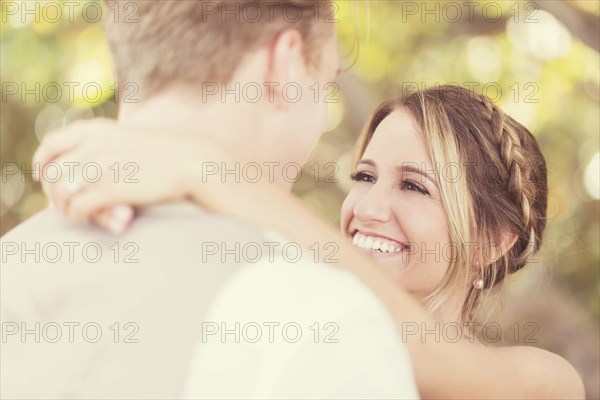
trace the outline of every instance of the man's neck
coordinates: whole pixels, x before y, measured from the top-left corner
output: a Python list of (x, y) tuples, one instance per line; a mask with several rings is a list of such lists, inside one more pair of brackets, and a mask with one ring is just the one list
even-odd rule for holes
[(260, 146), (260, 121), (258, 115), (249, 111), (246, 105), (215, 102), (203, 103), (195, 97), (177, 94), (172, 92), (165, 92), (142, 102), (134, 104), (122, 103), (118, 119), (120, 124), (130, 126), (136, 129), (147, 129), (153, 131), (162, 131), (169, 135), (192, 134), (200, 136), (224, 146), (243, 157), (245, 152), (250, 154)]
[[(195, 97), (183, 95), (180, 93), (166, 92), (139, 103), (133, 104), (122, 103), (118, 120), (120, 124), (138, 130), (147, 130), (151, 132), (159, 132), (174, 136), (179, 135), (196, 135), (207, 140), (218, 144), (231, 153), (240, 164), (252, 162), (263, 165), (273, 160), (274, 155), (269, 154), (269, 141), (264, 137), (263, 114), (260, 109), (260, 105), (243, 102), (239, 103), (234, 102), (226, 103), (215, 101), (204, 103)], [(291, 191), (291, 186), (288, 182), (275, 180), (275, 184)]]

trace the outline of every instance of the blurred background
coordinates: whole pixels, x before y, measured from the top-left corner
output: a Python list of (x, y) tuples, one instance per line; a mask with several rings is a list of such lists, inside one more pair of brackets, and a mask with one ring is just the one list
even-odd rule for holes
[[(502, 108), (531, 131), (539, 141), (549, 167), (549, 208), (545, 244), (537, 261), (515, 275), (503, 297), (497, 321), (503, 326), (503, 341), (538, 346), (557, 353), (569, 360), (584, 378), (588, 398), (600, 398), (599, 337), (600, 299), (600, 109), (600, 2), (596, 1), (515, 1), (444, 2), (362, 1), (353, 3), (338, 1), (335, 9), (342, 60), (348, 67), (338, 81), (340, 88), (330, 106), (329, 129), (314, 150), (308, 168), (293, 190), (305, 203), (337, 226), (340, 206), (349, 187), (350, 157), (355, 140), (370, 114), (381, 101), (407, 88), (453, 83), (471, 87), (490, 96)], [(98, 1), (79, 1), (70, 11), (64, 1), (1, 1), (1, 81), (0, 128), (2, 172), (0, 214), (0, 236), (47, 205), (39, 186), (30, 178), (31, 157), (46, 132), (79, 119), (117, 116), (116, 94), (120, 90), (112, 74), (110, 54), (104, 39), (101, 18), (110, 15)], [(31, 10), (23, 19), (23, 12), (14, 13), (14, 5)], [(521, 334), (513, 338), (515, 322), (521, 325)], [(522, 329), (530, 321), (538, 328)], [(125, 16), (133, 10), (121, 9)]]

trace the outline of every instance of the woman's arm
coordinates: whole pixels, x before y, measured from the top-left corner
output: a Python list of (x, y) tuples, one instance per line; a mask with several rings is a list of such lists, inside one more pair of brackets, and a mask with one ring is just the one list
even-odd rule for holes
[[(327, 243), (335, 243), (338, 248), (335, 266), (348, 270), (361, 279), (380, 299), (391, 312), (396, 322), (399, 335), (409, 348), (418, 387), (423, 398), (463, 399), (508, 398), (583, 399), (585, 395), (580, 377), (570, 364), (560, 357), (544, 350), (528, 347), (494, 349), (463, 342), (444, 341), (436, 321), (381, 268), (371, 259), (358, 250), (335, 229), (301, 204), (298, 199), (275, 186), (260, 182), (229, 185), (216, 181), (190, 186), (190, 196), (196, 202), (216, 212), (225, 214), (250, 223), (277, 231), (307, 247), (317, 242), (321, 248)], [(441, 339), (438, 343), (432, 334), (422, 336), (421, 332), (433, 332), (436, 328)], [(416, 323), (420, 331), (413, 335), (406, 329)]]
[[(232, 165), (240, 159), (204, 138), (127, 132), (113, 122), (103, 120), (78, 124), (49, 137), (36, 153), (35, 160), (43, 169), (50, 161), (83, 163), (96, 162), (109, 178), (86, 184), (80, 191), (71, 190), (65, 181), (42, 184), (58, 209), (78, 221), (88, 221), (92, 216), (117, 204), (141, 205), (179, 200), (188, 198), (209, 209), (255, 225), (275, 230), (307, 247), (317, 242), (321, 246), (334, 242), (338, 249), (334, 266), (351, 271), (378, 296), (394, 317), (400, 337), (408, 346), (421, 396), (425, 398), (582, 398), (581, 381), (570, 365), (559, 357), (541, 350), (492, 349), (463, 342), (436, 341), (434, 335), (421, 336), (421, 332), (440, 329), (431, 316), (372, 260), (357, 249), (336, 230), (303, 205), (290, 194), (267, 182), (223, 182), (219, 176), (207, 175), (202, 163)], [(131, 163), (137, 167), (136, 182), (115, 181), (110, 169), (116, 163)], [(410, 334), (405, 328), (419, 326), (418, 334)]]

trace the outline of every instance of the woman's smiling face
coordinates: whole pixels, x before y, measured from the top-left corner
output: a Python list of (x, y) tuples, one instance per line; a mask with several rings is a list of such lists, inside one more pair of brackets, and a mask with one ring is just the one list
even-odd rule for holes
[(376, 129), (353, 175), (354, 183), (342, 206), (341, 215), (343, 232), (351, 238), (353, 243), (395, 274), (406, 290), (421, 298), (429, 294), (441, 280), (449, 267), (451, 255), (450, 240), (446, 216), (433, 164), (428, 154), (424, 139), (409, 113), (404, 109), (399, 109), (387, 116)]

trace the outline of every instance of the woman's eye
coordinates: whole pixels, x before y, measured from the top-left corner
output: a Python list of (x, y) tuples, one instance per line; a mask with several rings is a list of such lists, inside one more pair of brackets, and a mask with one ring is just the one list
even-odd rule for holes
[(356, 172), (351, 175), (351, 179), (352, 181), (361, 182), (373, 182), (376, 180), (375, 179), (371, 174), (363, 172)]
[(429, 191), (422, 186), (413, 181), (409, 180), (404, 180), (402, 183), (401, 187), (403, 190), (416, 191), (424, 195), (430, 195)]

